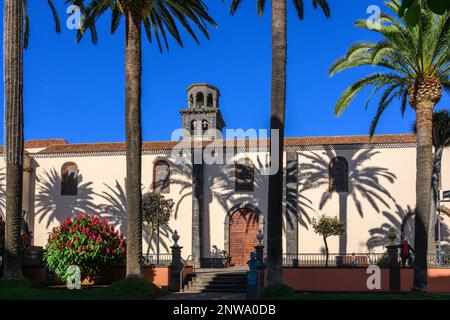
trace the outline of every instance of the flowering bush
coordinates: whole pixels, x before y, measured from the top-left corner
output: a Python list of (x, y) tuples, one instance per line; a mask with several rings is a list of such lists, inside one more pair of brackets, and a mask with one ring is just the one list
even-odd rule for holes
[(93, 280), (98, 279), (101, 275), (102, 271), (109, 267), (117, 266), (125, 261), (126, 243), (124, 237), (104, 220), (100, 220), (97, 216), (84, 214), (72, 219), (69, 218), (58, 227), (53, 228), (49, 236), (47, 245), (43, 254), (44, 261), (48, 269), (53, 272), (61, 279), (65, 281), (70, 275), (67, 271), (72, 264), (80, 267), (82, 280), (88, 277)]
[[(23, 228), (22, 227), (21, 235), (23, 252), (24, 254), (31, 245), (31, 233), (28, 229), (28, 227), (24, 221), (21, 223), (27, 227)], [(4, 251), (5, 241), (5, 221), (4, 221), (2, 216), (0, 214), (0, 256), (2, 256)]]

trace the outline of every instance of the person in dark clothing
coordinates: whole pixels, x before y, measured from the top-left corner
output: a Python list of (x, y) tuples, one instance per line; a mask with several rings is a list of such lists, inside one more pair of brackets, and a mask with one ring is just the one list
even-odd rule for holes
[(410, 246), (409, 242), (405, 239), (404, 239), (399, 247), (400, 249), (400, 255), (402, 262), (402, 267), (406, 267), (406, 263), (408, 260), (408, 266), (410, 266), (411, 268), (412, 262), (411, 252), (415, 253), (414, 249)]

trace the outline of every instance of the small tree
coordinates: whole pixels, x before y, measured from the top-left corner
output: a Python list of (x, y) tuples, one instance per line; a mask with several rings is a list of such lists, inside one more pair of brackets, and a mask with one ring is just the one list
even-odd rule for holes
[(149, 228), (149, 233), (150, 237), (149, 242), (149, 246), (147, 250), (147, 254), (148, 254), (150, 247), (151, 242), (153, 238), (155, 230), (156, 228), (157, 234), (157, 264), (159, 264), (159, 260), (160, 234), (159, 235), (160, 226), (168, 225), (172, 214), (175, 203), (172, 199), (167, 199), (162, 195), (158, 193), (147, 193), (143, 195), (142, 203), (143, 217), (143, 221), (147, 223)]
[(318, 220), (315, 218), (312, 219), (312, 224), (314, 232), (322, 236), (324, 241), (326, 254), (326, 267), (328, 267), (329, 251), (327, 242), (327, 238), (331, 236), (339, 236), (345, 233), (345, 228), (342, 222), (336, 217), (330, 217), (325, 215), (321, 215)]

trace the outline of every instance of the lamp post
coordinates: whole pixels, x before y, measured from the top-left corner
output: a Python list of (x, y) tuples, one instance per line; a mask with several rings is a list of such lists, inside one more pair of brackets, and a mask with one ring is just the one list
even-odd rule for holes
[(263, 265), (264, 261), (264, 246), (263, 242), (264, 236), (261, 229), (260, 228), (256, 236), (257, 241), (258, 239), (258, 244), (255, 246), (256, 258), (259, 262), (261, 267)]
[(171, 291), (178, 292), (182, 290), (183, 284), (182, 274), (183, 266), (181, 255), (181, 251), (182, 247), (177, 244), (180, 238), (176, 229), (172, 235), (172, 239), (174, 243), (171, 247), (172, 251), (172, 261), (169, 268), (170, 269), (169, 282), (169, 290)]

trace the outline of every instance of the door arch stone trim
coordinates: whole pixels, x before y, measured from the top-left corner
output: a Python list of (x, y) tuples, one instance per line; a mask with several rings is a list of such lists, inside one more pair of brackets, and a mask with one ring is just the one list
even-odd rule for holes
[(259, 229), (261, 229), (264, 233), (264, 215), (260, 209), (254, 205), (250, 203), (244, 202), (245, 203), (240, 203), (234, 206), (230, 209), (229, 209), (225, 218), (224, 225), (224, 251), (225, 249), (229, 255), (229, 248), (230, 240), (229, 229), (230, 225), (231, 217), (236, 211), (243, 209), (248, 209), (253, 211), (258, 215), (258, 219)]

